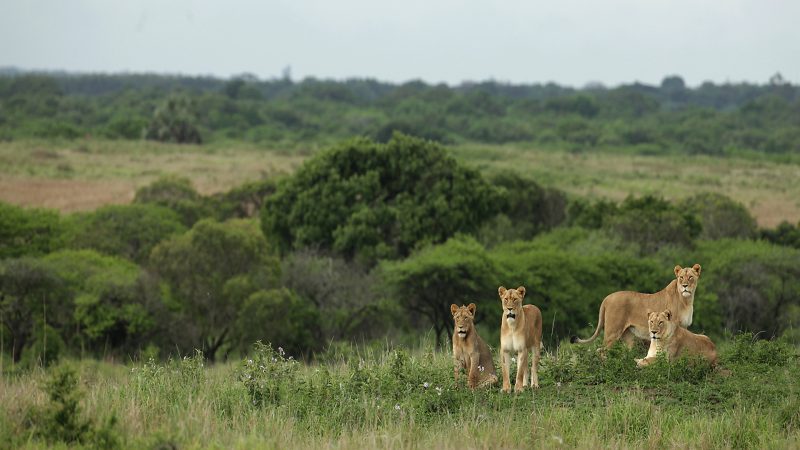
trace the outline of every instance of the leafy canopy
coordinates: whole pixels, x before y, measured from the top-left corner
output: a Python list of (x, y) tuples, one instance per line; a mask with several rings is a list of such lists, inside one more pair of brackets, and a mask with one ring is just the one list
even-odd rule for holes
[(457, 232), (474, 231), (484, 219), (494, 215), (499, 191), (486, 182), (477, 171), (462, 167), (441, 145), (396, 133), (385, 145), (366, 139), (355, 139), (331, 149), (308, 161), (290, 178), (284, 181), (266, 202), (262, 214), (262, 225), (265, 235), (278, 244), (282, 252), (305, 247), (316, 247), (332, 250), (349, 258), (357, 257), (366, 261), (407, 256), (422, 244), (443, 242)]

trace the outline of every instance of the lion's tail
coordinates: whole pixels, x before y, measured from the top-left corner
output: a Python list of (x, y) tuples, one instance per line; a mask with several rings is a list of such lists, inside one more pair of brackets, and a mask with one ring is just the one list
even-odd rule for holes
[(577, 336), (572, 336), (570, 340), (571, 343), (578, 343), (583, 344), (591, 342), (597, 338), (604, 324), (604, 318), (605, 306), (604, 302), (600, 305), (598, 324), (596, 329), (593, 335), (587, 339), (581, 339)]

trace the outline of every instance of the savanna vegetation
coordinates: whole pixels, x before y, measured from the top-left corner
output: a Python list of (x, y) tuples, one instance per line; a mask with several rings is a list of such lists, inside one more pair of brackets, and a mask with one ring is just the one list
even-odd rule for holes
[[(0, 202), (0, 401), (0, 441), (16, 446), (157, 447), (479, 447), (595, 447), (599, 438), (607, 446), (788, 447), (800, 445), (797, 346), (800, 341), (800, 223), (765, 221), (753, 214), (756, 199), (778, 217), (800, 207), (779, 196), (797, 192), (799, 89), (775, 76), (768, 84), (686, 87), (679, 77), (669, 77), (659, 86), (565, 88), (554, 85), (511, 86), (493, 82), (450, 87), (414, 82), (397, 86), (372, 81), (270, 80), (241, 77), (225, 80), (136, 75), (84, 76), (18, 74), (0, 77), (0, 149), (5, 187), (23, 179), (138, 179), (129, 201), (71, 212)], [(601, 299), (617, 290), (656, 292), (673, 279), (672, 266), (702, 263), (691, 330), (712, 336), (721, 350), (720, 370), (694, 360), (665, 361), (637, 370), (633, 358), (645, 350), (616, 348), (601, 360), (593, 347), (572, 347), (564, 338), (593, 329)], [(541, 390), (507, 397), (494, 390), (472, 392), (454, 383), (446, 344), (452, 331), (449, 304), (477, 303), (476, 327), (492, 348), (498, 346), (500, 313), (497, 286), (527, 286), (527, 299), (543, 311), (545, 353), (540, 370)], [(574, 162), (592, 158), (600, 162), (641, 161), (612, 187), (628, 195), (606, 195), (574, 183)], [(154, 170), (184, 157), (232, 174), (215, 189), (197, 189), (198, 170)], [(695, 163), (732, 168), (718, 179), (681, 175), (683, 165)], [(256, 173), (257, 161), (280, 156), (283, 166)], [(603, 177), (600, 163), (586, 177)], [(666, 172), (646, 168), (656, 160)], [(742, 204), (742, 188), (752, 200)]]

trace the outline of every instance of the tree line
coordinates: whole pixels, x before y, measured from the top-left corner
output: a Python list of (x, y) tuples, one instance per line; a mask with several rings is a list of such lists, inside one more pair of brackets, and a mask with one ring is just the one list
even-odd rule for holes
[(59, 73), (8, 72), (0, 75), (0, 140), (34, 137), (73, 139), (92, 135), (115, 139), (145, 139), (196, 144), (209, 141), (242, 140), (266, 144), (296, 145), (312, 141), (330, 144), (355, 135), (387, 143), (395, 130), (443, 143), (479, 142), (490, 143), (534, 143), (540, 146), (582, 151), (614, 148), (644, 154), (678, 153), (796, 155), (800, 150), (800, 89), (776, 75), (764, 84), (708, 82), (689, 88), (679, 76), (666, 76), (660, 85), (627, 84), (611, 88), (593, 84), (580, 89), (553, 84), (516, 85), (491, 81), (450, 86), (419, 81), (395, 84), (366, 79), (335, 81), (310, 78), (296, 82), (289, 79), (261, 80), (249, 74), (228, 79), (151, 75), (74, 75)]
[(202, 197), (185, 178), (166, 177), (140, 189), (131, 204), (107, 206), (90, 212), (63, 215), (48, 209), (27, 209), (0, 202), (0, 341), (3, 353), (17, 362), (51, 361), (64, 354), (103, 357), (185, 354), (198, 347), (210, 360), (241, 354), (256, 340), (269, 341), (298, 357), (312, 357), (332, 342), (379, 338), (405, 339), (432, 328), (442, 343), (452, 329), (449, 304), (478, 303), (478, 321), (491, 340), (501, 313), (495, 293), (498, 285), (526, 285), (529, 299), (544, 312), (544, 341), (552, 343), (589, 327), (604, 296), (616, 290), (657, 291), (671, 281), (673, 265), (700, 262), (704, 268), (695, 303), (696, 329), (714, 335), (745, 330), (796, 339), (800, 308), (800, 247), (798, 225), (785, 223), (774, 229), (759, 229), (744, 206), (720, 194), (701, 194), (672, 202), (654, 196), (632, 197), (620, 202), (574, 199), (512, 171), (486, 176), (457, 162), (441, 144), (397, 133), (386, 144), (359, 137), (320, 152), (289, 176), (246, 184), (225, 193)]

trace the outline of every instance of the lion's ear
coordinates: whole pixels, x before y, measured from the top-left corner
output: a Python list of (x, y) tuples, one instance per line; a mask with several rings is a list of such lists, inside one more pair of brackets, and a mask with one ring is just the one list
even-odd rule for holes
[(500, 286), (498, 289), (498, 292), (501, 297), (505, 294), (507, 290), (504, 286)]
[(668, 309), (663, 312), (667, 318), (667, 320), (671, 320), (672, 318), (672, 314), (670, 310)]
[(526, 294), (526, 290), (524, 286), (520, 286), (517, 288), (517, 292), (524, 298), (525, 294)]
[(473, 316), (474, 315), (476, 311), (476, 304), (474, 303), (470, 303), (467, 307), (467, 308)]
[(455, 304), (451, 304), (450, 311), (451, 309), (451, 314), (454, 316), (458, 309), (458, 306)]
[(674, 273), (676, 277), (677, 277), (682, 269), (683, 268), (679, 265), (676, 265), (674, 269)]
[(699, 264), (694, 264), (692, 268), (697, 274), (698, 276), (699, 277), (701, 273), (701, 265)]

